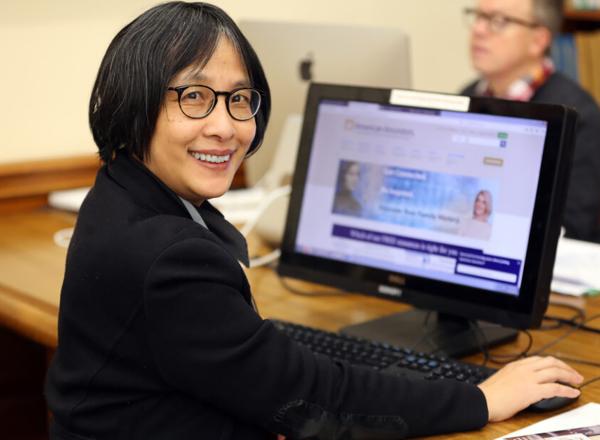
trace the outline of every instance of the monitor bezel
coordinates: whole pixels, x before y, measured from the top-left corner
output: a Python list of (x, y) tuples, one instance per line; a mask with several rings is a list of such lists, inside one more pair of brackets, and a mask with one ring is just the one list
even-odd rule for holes
[[(300, 216), (300, 208), (303, 198), (319, 104), (323, 100), (351, 100), (390, 105), (391, 89), (320, 84), (311, 84), (306, 102), (303, 126), (278, 269), (280, 275), (324, 283), (348, 290), (406, 303), (419, 307), (473, 319), (479, 319), (516, 328), (530, 328), (539, 326), (548, 303), (552, 271), (560, 227), (561, 214), (565, 199), (571, 153), (574, 122), (574, 112), (563, 106), (525, 103), (487, 98), (470, 98), (467, 112), (542, 120), (548, 123), (532, 220), (530, 238), (527, 248), (521, 285), (517, 296), (425, 278), (409, 274), (359, 266), (347, 262), (337, 261), (296, 252), (295, 245)], [(382, 293), (381, 286), (395, 287), (394, 294)], [(452, 295), (443, 293), (452, 290)]]

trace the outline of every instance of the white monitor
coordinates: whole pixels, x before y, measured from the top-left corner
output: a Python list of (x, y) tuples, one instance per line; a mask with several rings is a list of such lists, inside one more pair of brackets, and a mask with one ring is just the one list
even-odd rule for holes
[[(395, 28), (249, 20), (240, 20), (239, 26), (259, 56), (271, 88), (272, 102), (271, 116), (263, 146), (257, 155), (247, 160), (244, 166), (247, 183), (253, 185), (262, 177), (271, 165), (293, 169), (297, 143), (282, 138), (293, 139), (298, 136), (281, 136), (283, 128), (290, 115), (302, 115), (309, 83), (314, 82), (383, 87), (411, 88), (409, 39), (401, 29)], [(278, 156), (290, 158), (290, 164), (274, 163), (275, 150), (289, 149), (289, 153), (280, 151)]]

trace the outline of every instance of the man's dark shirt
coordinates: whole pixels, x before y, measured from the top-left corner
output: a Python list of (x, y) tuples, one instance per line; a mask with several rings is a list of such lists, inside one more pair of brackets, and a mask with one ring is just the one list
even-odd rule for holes
[[(546, 82), (537, 89), (530, 101), (534, 102), (565, 105), (576, 109), (579, 115), (567, 199), (563, 219), (567, 237), (584, 240), (600, 242), (600, 109), (594, 98), (584, 90), (576, 83), (559, 72), (554, 72)], [(474, 96), (477, 80), (465, 88), (461, 93), (465, 95)]]

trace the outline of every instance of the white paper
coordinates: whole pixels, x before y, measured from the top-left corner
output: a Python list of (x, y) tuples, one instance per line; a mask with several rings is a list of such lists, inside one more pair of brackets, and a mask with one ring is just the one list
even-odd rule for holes
[(596, 425), (600, 423), (600, 404), (596, 403), (588, 403), (588, 404), (547, 419), (529, 426), (525, 428), (500, 437), (495, 440), (500, 440), (521, 435), (527, 435), (539, 433), (544, 433), (569, 429), (592, 426)]
[(561, 238), (558, 243), (557, 253), (554, 268), (551, 290), (554, 292), (573, 295), (582, 295), (591, 290), (600, 290), (600, 249), (600, 245), (593, 243), (565, 238)]

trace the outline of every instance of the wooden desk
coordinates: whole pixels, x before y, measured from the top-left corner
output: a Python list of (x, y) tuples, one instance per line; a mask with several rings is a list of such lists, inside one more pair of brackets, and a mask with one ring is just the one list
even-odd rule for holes
[[(53, 236), (56, 231), (73, 226), (75, 215), (49, 210), (38, 210), (33, 212), (5, 215), (0, 218), (0, 325), (7, 327), (48, 348), (55, 348), (57, 341), (57, 314), (66, 250), (54, 244)], [(272, 271), (267, 269), (253, 269), (247, 271), (260, 313), (267, 318), (278, 318), (331, 330), (344, 326), (406, 309), (405, 305), (359, 295), (307, 296), (296, 295), (286, 291)], [(600, 362), (600, 335), (579, 331), (548, 350), (548, 354), (556, 354)], [(481, 431), (438, 438), (494, 438), (553, 415), (549, 413), (540, 414), (523, 413), (506, 422), (491, 424)], [(534, 331), (534, 350), (562, 335), (567, 329)], [(582, 396), (574, 407), (589, 402), (600, 402), (600, 381), (585, 388)], [(527, 340), (522, 335), (517, 342), (494, 350), (496, 354), (508, 354), (522, 350)], [(600, 297), (582, 300), (588, 316), (600, 313)], [(600, 375), (600, 368), (572, 363), (587, 379)], [(573, 312), (552, 305), (549, 314), (568, 316)], [(303, 283), (296, 283), (305, 291), (322, 291), (325, 287)], [(478, 362), (482, 359), (478, 356), (472, 356), (469, 361)], [(250, 249), (255, 248), (258, 244), (250, 242)], [(600, 319), (592, 324), (600, 327)]]

